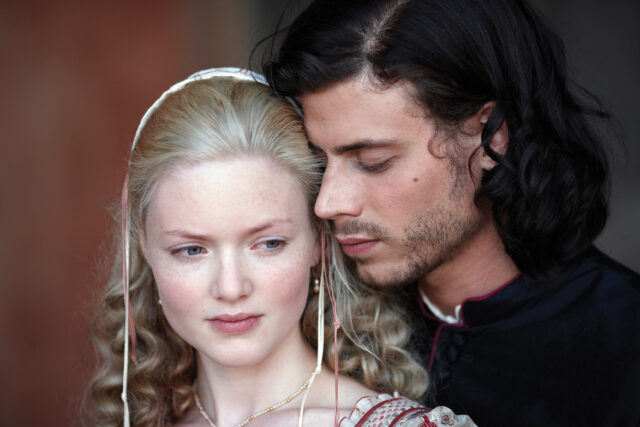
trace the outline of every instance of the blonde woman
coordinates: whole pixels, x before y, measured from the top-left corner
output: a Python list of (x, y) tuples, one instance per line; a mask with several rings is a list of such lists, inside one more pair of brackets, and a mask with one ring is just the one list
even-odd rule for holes
[[(416, 399), (427, 387), (426, 374), (404, 349), (409, 333), (400, 303), (391, 296), (383, 301), (351, 276), (334, 244), (322, 232), (324, 225), (311, 215), (322, 172), (308, 146), (299, 114), (291, 103), (274, 95), (259, 75), (236, 69), (216, 69), (203, 71), (173, 86), (145, 113), (135, 138), (123, 193), (121, 246), (117, 253), (112, 274), (93, 324), (93, 339), (103, 364), (91, 383), (88, 399), (93, 410), (88, 425), (183, 426), (292, 426), (363, 425), (378, 410), (402, 409), (415, 425), (434, 425), (454, 415), (442, 407), (430, 412), (409, 399), (377, 394), (388, 390)], [(461, 416), (456, 425), (472, 425), (467, 417)], [(334, 309), (323, 301), (335, 293)], [(336, 359), (339, 373), (333, 374)]]

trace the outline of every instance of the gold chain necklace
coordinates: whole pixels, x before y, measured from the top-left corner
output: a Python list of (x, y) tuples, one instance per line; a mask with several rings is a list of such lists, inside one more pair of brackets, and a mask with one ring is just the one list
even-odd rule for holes
[[(314, 377), (317, 371), (314, 371), (311, 375), (300, 388), (283, 400), (276, 404), (266, 409), (256, 413), (252, 415), (247, 418), (241, 423), (235, 427), (240, 427), (244, 426), (254, 419), (261, 416), (273, 411), (278, 408), (283, 406), (290, 402), (307, 388)], [(193, 391), (196, 405), (202, 415), (211, 427), (217, 427), (206, 412), (202, 404), (194, 387)]]

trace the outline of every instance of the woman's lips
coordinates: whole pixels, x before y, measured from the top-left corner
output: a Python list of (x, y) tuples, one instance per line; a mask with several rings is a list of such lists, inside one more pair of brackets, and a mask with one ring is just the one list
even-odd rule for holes
[(231, 315), (225, 314), (209, 319), (209, 321), (214, 328), (220, 332), (227, 334), (241, 334), (249, 331), (257, 326), (262, 316), (263, 315), (255, 314), (238, 313), (240, 314)]
[(337, 238), (337, 239), (346, 255), (353, 257), (365, 254), (367, 252), (373, 248), (379, 241), (376, 239), (350, 238)]

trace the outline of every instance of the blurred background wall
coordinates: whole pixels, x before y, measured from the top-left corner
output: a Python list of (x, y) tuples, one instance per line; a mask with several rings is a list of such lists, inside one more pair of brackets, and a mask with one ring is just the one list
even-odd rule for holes
[[(247, 66), (254, 44), (273, 29), (286, 0), (217, 0), (110, 2), (69, 0), (54, 2), (32, 0), (23, 2), (7, 1), (0, 3), (0, 130), (0, 399), (0, 426), (54, 426), (77, 425), (77, 402), (96, 360), (87, 337), (88, 320), (106, 273), (113, 226), (107, 210), (117, 202), (130, 144), (142, 112), (171, 84), (201, 68), (230, 65)], [(640, 26), (640, 3), (632, 0), (563, 0), (538, 0), (534, 2), (563, 34), (577, 79), (602, 98), (622, 125), (622, 142), (612, 147), (614, 169), (611, 219), (597, 245), (636, 270), (640, 270), (640, 226), (640, 126), (638, 102), (640, 98)]]

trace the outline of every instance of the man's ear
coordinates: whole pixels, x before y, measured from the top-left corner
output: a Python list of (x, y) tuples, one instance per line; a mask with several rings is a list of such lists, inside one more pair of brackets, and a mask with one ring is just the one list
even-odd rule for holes
[[(509, 139), (507, 126), (504, 120), (493, 136), (489, 144), (490, 148), (495, 152), (502, 155), (506, 153), (508, 146)], [(486, 124), (495, 106), (495, 101), (490, 101), (483, 105), (483, 107), (470, 119), (475, 129), (479, 129), (480, 135)], [(477, 163), (481, 170), (490, 170), (496, 166), (496, 162), (488, 156), (484, 149), (480, 148), (477, 155), (478, 156)]]

